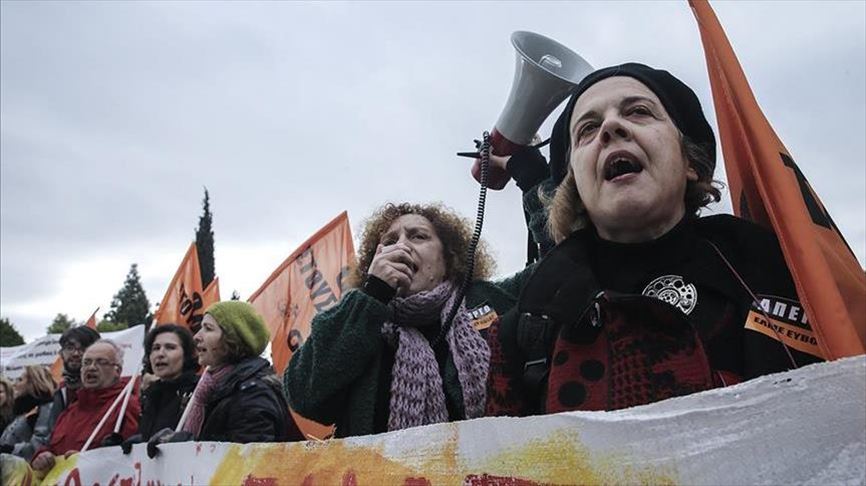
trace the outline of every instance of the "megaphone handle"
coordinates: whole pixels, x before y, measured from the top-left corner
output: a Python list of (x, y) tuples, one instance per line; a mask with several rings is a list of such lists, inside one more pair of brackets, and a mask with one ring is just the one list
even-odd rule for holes
[[(510, 155), (521, 146), (516, 144), (505, 138), (495, 127), (492, 132), (488, 137), (489, 149), (494, 154), (503, 156)], [(510, 179), (510, 175), (504, 170), (500, 168), (492, 166), (488, 168), (487, 188), (494, 190), (501, 190), (507, 185)], [(481, 184), (481, 170), (480, 163), (476, 161), (472, 168), (472, 176)]]
[(497, 128), (494, 127), (490, 135), (490, 144), (492, 153), (496, 155), (505, 156), (514, 154), (519, 149), (523, 147), (522, 145), (512, 142), (499, 132)]

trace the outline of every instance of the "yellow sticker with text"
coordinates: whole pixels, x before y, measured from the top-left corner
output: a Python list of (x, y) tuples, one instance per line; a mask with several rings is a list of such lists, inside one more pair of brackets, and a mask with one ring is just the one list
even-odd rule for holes
[(470, 311), (469, 311), (473, 326), (476, 330), (480, 331), (488, 328), (498, 319), (498, 315), (494, 309), (487, 304), (484, 304)]
[[(816, 339), (803, 309), (799, 302), (793, 300), (775, 296), (759, 296), (760, 309), (754, 306), (747, 315), (744, 328), (759, 332), (773, 339), (779, 340), (787, 346), (823, 359)], [(769, 323), (764, 313), (770, 318)]]

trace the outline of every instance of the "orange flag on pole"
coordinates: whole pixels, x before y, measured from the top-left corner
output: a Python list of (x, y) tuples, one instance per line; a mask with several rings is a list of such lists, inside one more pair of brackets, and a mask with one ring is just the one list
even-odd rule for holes
[(99, 308), (98, 306), (94, 311), (90, 317), (86, 322), (85, 325), (90, 328), (96, 330), (97, 328), (96, 313), (98, 312)]
[(199, 262), (195, 242), (193, 242), (186, 253), (163, 298), (155, 315), (155, 325), (173, 323), (188, 327), (193, 334), (198, 331), (207, 303), (204, 301)]
[(778, 237), (801, 300), (824, 358), (833, 359), (866, 353), (866, 275), (820, 200), (761, 111), (735, 54), (714, 12), (706, 0), (688, 0), (697, 20), (704, 48), (719, 128), (720, 139), (735, 214), (773, 229)]
[(342, 281), (355, 259), (354, 250), (347, 214), (343, 212), (303, 243), (275, 270), (265, 282), (248, 300), (264, 318), (271, 332), (273, 365), (278, 375), (283, 372), (292, 354), (309, 337), (312, 318), (315, 314), (332, 306), (338, 302), (342, 293)]
[[(318, 313), (336, 304), (342, 295), (343, 282), (355, 260), (354, 248), (347, 213), (343, 212), (303, 243), (276, 269), (259, 289), (248, 300), (264, 318), (271, 332), (271, 347), (273, 366), (279, 377), (283, 373), (292, 355), (309, 336), (313, 317)], [(330, 434), (332, 429), (301, 417), (292, 412), (300, 429), (309, 436), (322, 438)]]
[(204, 303), (203, 308), (205, 311), (209, 305), (221, 301), (220, 296), (219, 277), (215, 277), (203, 292), (202, 297)]

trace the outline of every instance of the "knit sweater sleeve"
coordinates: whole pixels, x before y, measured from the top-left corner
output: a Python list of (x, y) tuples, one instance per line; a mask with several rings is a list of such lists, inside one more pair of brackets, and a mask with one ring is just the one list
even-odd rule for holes
[(335, 423), (349, 404), (348, 396), (351, 386), (366, 374), (375, 361), (375, 357), (382, 352), (383, 342), (380, 331), (389, 314), (389, 310), (384, 304), (360, 291), (352, 290), (347, 293), (337, 305), (317, 315), (312, 322), (311, 335), (292, 357), (283, 377), (284, 390), (293, 409), (303, 416), (322, 423)]

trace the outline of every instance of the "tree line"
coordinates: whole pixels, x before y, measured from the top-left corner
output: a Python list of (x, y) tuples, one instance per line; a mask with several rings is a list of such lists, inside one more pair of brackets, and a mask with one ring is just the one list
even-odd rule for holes
[[(101, 332), (115, 331), (138, 325), (148, 325), (153, 319), (150, 302), (142, 285), (137, 263), (132, 263), (121, 288), (113, 296), (109, 310), (97, 324), (97, 330)], [(213, 217), (210, 207), (209, 192), (205, 187), (201, 214), (195, 234), (203, 287), (207, 287), (214, 278), (215, 273)], [(24, 339), (8, 318), (0, 318), (0, 346), (5, 347), (24, 344)], [(59, 334), (73, 327), (85, 324), (70, 318), (66, 313), (58, 313), (46, 330), (49, 334)], [(236, 297), (234, 292), (232, 298)]]

